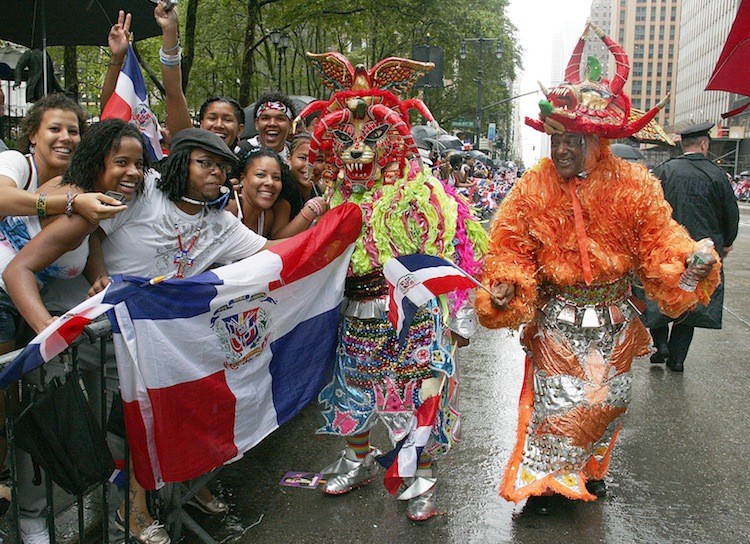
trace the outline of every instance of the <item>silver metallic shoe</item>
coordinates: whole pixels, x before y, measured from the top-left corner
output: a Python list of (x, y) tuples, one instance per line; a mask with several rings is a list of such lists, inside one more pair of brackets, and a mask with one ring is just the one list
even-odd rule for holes
[(436, 480), (431, 469), (426, 470), (418, 470), (416, 477), (405, 478), (404, 482), (406, 489), (399, 495), (398, 500), (408, 500), (406, 516), (413, 521), (424, 521), (438, 514), (435, 489)]
[(321, 471), (324, 476), (328, 476), (327, 481), (323, 488), (325, 493), (333, 495), (338, 495), (346, 493), (354, 489), (365, 485), (373, 481), (379, 470), (379, 466), (374, 458), (382, 453), (375, 448), (371, 448), (371, 450), (363, 460), (352, 460), (350, 457), (352, 451), (347, 448), (341, 452), (339, 459)]

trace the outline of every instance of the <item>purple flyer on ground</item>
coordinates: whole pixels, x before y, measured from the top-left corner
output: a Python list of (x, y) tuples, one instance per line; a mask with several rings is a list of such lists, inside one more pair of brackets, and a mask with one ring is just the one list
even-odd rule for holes
[(321, 474), (309, 472), (296, 472), (292, 471), (286, 473), (280, 482), (280, 485), (284, 486), (295, 487), (310, 489), (315, 489), (320, 483), (324, 483), (326, 481), (321, 479)]

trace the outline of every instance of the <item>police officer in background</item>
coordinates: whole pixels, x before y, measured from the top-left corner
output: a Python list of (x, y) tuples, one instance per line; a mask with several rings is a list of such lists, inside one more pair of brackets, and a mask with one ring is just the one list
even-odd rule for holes
[[(667, 161), (656, 167), (653, 173), (661, 180), (665, 197), (673, 209), (673, 218), (687, 229), (694, 240), (709, 238), (713, 240), (717, 252), (723, 259), (730, 251), (738, 232), (739, 210), (731, 185), (724, 171), (707, 158), (710, 141), (709, 131), (714, 127), (714, 123), (707, 122), (690, 126), (681, 132), (683, 155)], [(682, 372), (695, 327), (714, 329), (720, 329), (722, 324), (722, 310), (724, 291), (724, 272), (722, 268), (722, 282), (715, 291), (708, 306), (702, 306), (673, 321), (660, 313), (654, 303), (649, 301), (647, 312), (643, 316), (643, 323), (649, 327), (657, 351), (651, 357), (651, 363), (665, 363), (671, 371)]]

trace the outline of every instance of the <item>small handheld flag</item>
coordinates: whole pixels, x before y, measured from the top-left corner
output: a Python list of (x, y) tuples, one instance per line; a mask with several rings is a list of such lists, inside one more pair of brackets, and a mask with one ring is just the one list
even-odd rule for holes
[(431, 299), (443, 294), (459, 289), (472, 288), (480, 284), (465, 272), (450, 262), (442, 258), (423, 254), (411, 254), (391, 259), (384, 264), (384, 275), (389, 287), (389, 319), (397, 333), (401, 342), (405, 342), (406, 334), (417, 310)]
[[(394, 449), (376, 458), (377, 462), (387, 469), (384, 479), (384, 485), (391, 495), (396, 495), (404, 482), (404, 478), (414, 477), (416, 475), (419, 459), (430, 438), (437, 414), (441, 398), (441, 392), (446, 379), (442, 379), (437, 393), (426, 398), (413, 415), (408, 425), (408, 432), (396, 445)], [(397, 498), (404, 500), (411, 498), (409, 489)]]
[(141, 69), (132, 46), (129, 45), (125, 61), (118, 77), (115, 90), (102, 111), (101, 120), (116, 118), (134, 124), (143, 135), (149, 158), (153, 161), (159, 160), (164, 157), (160, 142), (160, 128), (157, 120), (149, 107), (147, 90)]

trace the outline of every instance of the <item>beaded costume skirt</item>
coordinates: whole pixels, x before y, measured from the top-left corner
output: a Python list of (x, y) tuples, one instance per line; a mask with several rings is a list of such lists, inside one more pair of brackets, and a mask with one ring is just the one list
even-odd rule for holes
[(650, 336), (638, 317), (627, 280), (623, 279), (613, 284), (552, 290), (551, 297), (538, 313), (536, 321), (524, 328), (521, 341), (527, 351), (525, 376), (519, 403), (518, 439), (506, 469), (500, 493), (505, 499), (517, 502), (529, 496), (551, 491), (573, 499), (596, 500), (585, 488), (586, 480), (603, 478), (608, 468), (611, 452), (631, 397), (631, 365), (633, 358), (649, 353)]
[(443, 393), (437, 422), (427, 450), (434, 455), (446, 452), (460, 436), (458, 413), (454, 406), (456, 383), (449, 331), (444, 327), (442, 313), (436, 304), (431, 304), (418, 311), (409, 330), (405, 345), (400, 345), (392, 326), (386, 317), (386, 299), (381, 297), (362, 301), (349, 301), (340, 326), (333, 380), (319, 394), (324, 423), (317, 433), (347, 436), (359, 434), (369, 430), (380, 420), (385, 424), (391, 440), (395, 443), (405, 435), (412, 415), (422, 402), (420, 391), (426, 380), (445, 375), (450, 379)]

